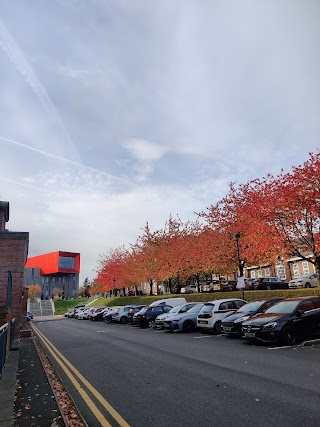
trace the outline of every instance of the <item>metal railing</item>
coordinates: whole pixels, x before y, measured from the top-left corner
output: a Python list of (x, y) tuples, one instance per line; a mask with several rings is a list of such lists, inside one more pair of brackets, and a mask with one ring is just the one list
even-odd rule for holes
[(5, 365), (7, 352), (7, 343), (8, 325), (9, 327), (8, 323), (7, 323), (0, 327), (0, 379), (2, 376), (3, 370)]

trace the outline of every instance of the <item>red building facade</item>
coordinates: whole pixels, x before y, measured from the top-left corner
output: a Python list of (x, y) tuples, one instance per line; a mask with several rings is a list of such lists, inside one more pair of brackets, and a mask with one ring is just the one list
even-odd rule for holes
[(32, 284), (40, 284), (42, 293), (41, 296), (42, 299), (50, 298), (54, 295), (58, 294), (65, 299), (73, 298), (77, 296), (79, 285), (80, 261), (80, 254), (71, 252), (61, 251), (57, 251), (28, 258), (25, 270), (25, 286)]

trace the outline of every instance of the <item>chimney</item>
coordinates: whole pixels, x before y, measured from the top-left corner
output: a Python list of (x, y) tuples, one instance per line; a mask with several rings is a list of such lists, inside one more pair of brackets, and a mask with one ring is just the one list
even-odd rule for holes
[(9, 220), (9, 202), (0, 201), (0, 232), (3, 231), (5, 231), (5, 225)]

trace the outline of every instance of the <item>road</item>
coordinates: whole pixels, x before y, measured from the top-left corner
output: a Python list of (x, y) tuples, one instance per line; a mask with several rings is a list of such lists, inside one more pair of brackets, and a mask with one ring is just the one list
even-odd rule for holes
[[(209, 336), (197, 332), (191, 334), (169, 333), (125, 325), (109, 324), (63, 318), (62, 320), (34, 322), (36, 327), (88, 381), (83, 388), (101, 413), (108, 420), (106, 425), (140, 427), (150, 426), (154, 427), (209, 426), (227, 427), (242, 426), (320, 426), (320, 347), (303, 347), (297, 346), (280, 348), (248, 344), (240, 340), (219, 336)], [(54, 366), (90, 427), (103, 426), (56, 361), (52, 359)], [(112, 406), (108, 412), (98, 401), (92, 390), (88, 389), (88, 383)], [(114, 419), (114, 414), (118, 414), (118, 424)]]

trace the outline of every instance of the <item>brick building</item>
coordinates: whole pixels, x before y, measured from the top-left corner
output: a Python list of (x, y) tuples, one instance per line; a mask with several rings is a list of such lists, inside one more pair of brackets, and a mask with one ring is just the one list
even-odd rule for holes
[(27, 303), (27, 292), (24, 288), (24, 269), (28, 253), (29, 236), (29, 232), (14, 232), (6, 230), (6, 224), (9, 220), (9, 202), (0, 201), (0, 326), (6, 323), (11, 323), (11, 319), (16, 319), (15, 324), (15, 335), (19, 334), (20, 327), (21, 323), (25, 320)]
[(57, 251), (28, 258), (25, 268), (25, 275), (24, 282), (25, 286), (32, 284), (37, 284), (41, 286), (41, 299), (46, 299), (51, 298), (56, 291), (60, 290), (59, 295), (65, 299), (77, 297), (79, 285), (80, 261), (80, 254), (71, 252), (61, 251)]

